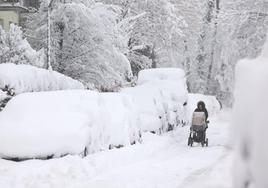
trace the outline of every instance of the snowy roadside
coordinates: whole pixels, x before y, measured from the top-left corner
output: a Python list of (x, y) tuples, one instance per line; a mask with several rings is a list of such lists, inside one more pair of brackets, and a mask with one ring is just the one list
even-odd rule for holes
[[(118, 149), (97, 153), (89, 156), (83, 159), (77, 156), (67, 156), (63, 158), (45, 161), (33, 160), (18, 163), (2, 160), (0, 160), (0, 187), (11, 188), (57, 188), (61, 187), (72, 188), (94, 187), (125, 188), (157, 188), (171, 188), (182, 187), (181, 185), (191, 186), (193, 184), (202, 182), (202, 185), (211, 185), (211, 187), (221, 187), (223, 179), (219, 178), (208, 179), (217, 172), (219, 177), (225, 177), (230, 178), (223, 172), (227, 172), (229, 166), (222, 165), (230, 163), (229, 151), (226, 150), (229, 120), (226, 112), (222, 112), (218, 117), (211, 118), (211, 124), (208, 132), (209, 144), (209, 148), (202, 148), (198, 146), (191, 148), (187, 147), (187, 140), (189, 127), (181, 127), (172, 132), (160, 136), (149, 134), (145, 134), (143, 143), (136, 145)], [(225, 180), (226, 184), (223, 188), (228, 188), (231, 181)], [(200, 175), (196, 172), (201, 172)]]

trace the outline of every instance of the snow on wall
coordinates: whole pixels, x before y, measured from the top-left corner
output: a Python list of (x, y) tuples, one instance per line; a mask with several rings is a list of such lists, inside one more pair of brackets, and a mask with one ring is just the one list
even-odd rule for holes
[(268, 171), (268, 153), (267, 136), (268, 128), (267, 124), (268, 104), (268, 59), (268, 41), (266, 47), (260, 57), (254, 60), (243, 60), (236, 66), (236, 74), (235, 99), (233, 117), (233, 140), (235, 144), (236, 158), (235, 156), (234, 179), (234, 187), (239, 188), (249, 187), (252, 188), (263, 188), (268, 187), (268, 181), (267, 177)]
[(74, 89), (84, 89), (84, 86), (78, 81), (72, 79), (57, 72), (39, 68), (29, 65), (18, 65), (12, 64), (6, 63), (8, 64), (0, 64), (0, 88), (2, 89), (6, 87), (4, 86), (8, 86), (13, 89), (16, 95), (17, 94), (28, 92), (49, 91), (53, 90)]
[(61, 91), (30, 93), (25, 93), (14, 97), (0, 114), (0, 157), (15, 158), (13, 157), (24, 158), (40, 158), (52, 155), (57, 156), (68, 154), (82, 154), (87, 147), (87, 152), (91, 153), (107, 149), (118, 146), (125, 146), (141, 140), (140, 135), (139, 120), (132, 99), (125, 95), (113, 93), (101, 93), (83, 90), (70, 90), (68, 91)]
[(152, 131), (158, 133), (172, 129), (180, 124), (186, 122), (185, 116), (186, 108), (183, 104), (187, 101), (187, 95), (188, 95), (185, 76), (183, 71), (181, 69), (171, 68), (163, 68), (159, 69), (150, 69), (144, 70), (139, 73), (138, 82), (137, 80), (138, 85), (136, 87), (123, 89), (122, 92), (132, 96), (138, 109), (141, 119), (142, 131)]

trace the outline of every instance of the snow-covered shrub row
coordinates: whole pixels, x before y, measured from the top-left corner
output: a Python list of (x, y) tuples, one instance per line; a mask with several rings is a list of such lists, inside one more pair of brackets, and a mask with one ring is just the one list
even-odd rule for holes
[(197, 103), (200, 101), (202, 101), (205, 103), (206, 107), (207, 111), (208, 109), (209, 116), (212, 116), (218, 113), (221, 109), (221, 105), (218, 100), (217, 100), (215, 96), (211, 96), (200, 94), (195, 94), (191, 93), (188, 95), (187, 108), (187, 118), (189, 121), (189, 123), (191, 123), (192, 117), (192, 115), (194, 111), (197, 107)]
[(256, 188), (264, 188), (268, 187), (268, 181), (267, 177), (268, 171), (268, 147), (266, 137), (267, 139), (268, 127), (267, 123), (268, 113), (268, 84), (268, 40), (261, 56), (254, 60), (243, 60), (236, 66), (236, 75), (235, 98), (233, 120), (233, 135), (236, 152), (235, 161), (234, 187), (239, 188), (245, 187)]
[(14, 97), (0, 114), (0, 156), (6, 158), (17, 158), (21, 159), (28, 158), (41, 158), (51, 156), (57, 157), (67, 154), (84, 154), (84, 152), (91, 153), (115, 147), (129, 145), (141, 141), (139, 125), (139, 120), (132, 99), (124, 94), (112, 93), (99, 93), (86, 90), (72, 90), (67, 91), (61, 91), (30, 93), (25, 93)]
[(82, 89), (84, 88), (83, 84), (78, 81), (72, 79), (57, 72), (39, 68), (29, 65), (17, 65), (9, 63), (4, 64), (0, 64), (0, 89), (4, 89), (5, 87), (12, 88), (16, 94), (28, 92), (48, 91), (55, 90), (78, 89)]
[(10, 30), (7, 32), (0, 27), (0, 63), (4, 63), (25, 64), (29, 64), (41, 67), (45, 67), (44, 66), (45, 55), (43, 50), (38, 51), (38, 52), (33, 49), (30, 45), (27, 40), (23, 38), (23, 33), (19, 27), (13, 24), (10, 25)]
[(151, 69), (140, 71), (136, 87), (128, 88), (123, 89), (122, 92), (132, 96), (138, 109), (141, 119), (142, 131), (150, 131), (158, 133), (164, 132), (173, 129), (175, 126), (186, 123), (186, 108), (185, 104), (187, 100), (187, 89), (185, 76), (184, 72), (180, 69), (172, 68), (163, 68), (159, 69)]

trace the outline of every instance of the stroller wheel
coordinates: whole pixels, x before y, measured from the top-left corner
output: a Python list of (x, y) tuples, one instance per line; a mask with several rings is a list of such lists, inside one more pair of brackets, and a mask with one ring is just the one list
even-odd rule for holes
[(190, 147), (191, 146), (192, 148), (193, 144), (193, 140), (191, 139)]
[(191, 135), (190, 137), (189, 135), (188, 142), (188, 146), (190, 146), (192, 141)]

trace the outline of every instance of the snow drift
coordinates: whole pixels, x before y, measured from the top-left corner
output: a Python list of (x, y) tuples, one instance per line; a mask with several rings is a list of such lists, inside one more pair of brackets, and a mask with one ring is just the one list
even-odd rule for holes
[(8, 88), (12, 88), (16, 94), (28, 92), (50, 91), (55, 90), (79, 89), (84, 89), (84, 86), (78, 81), (72, 79), (57, 72), (39, 68), (29, 65), (17, 65), (9, 63), (5, 64), (0, 64), (0, 88), (2, 89), (8, 86)]
[(172, 129), (180, 124), (184, 124), (186, 121), (186, 115), (185, 117), (186, 108), (185, 104), (187, 100), (187, 89), (185, 75), (183, 70), (174, 68), (161, 68), (157, 69), (152, 69), (144, 70), (140, 72), (138, 77), (137, 86), (132, 88), (126, 88), (121, 91), (133, 97), (138, 109), (141, 119), (141, 125), (143, 131), (150, 131), (158, 133)]
[(7, 158), (41, 158), (52, 155), (56, 157), (68, 154), (80, 154), (84, 152), (91, 153), (119, 146), (125, 146), (140, 141), (140, 137), (139, 120), (135, 111), (135, 107), (131, 99), (127, 96), (122, 94), (108, 93), (100, 94), (96, 92), (76, 90), (78, 91), (59, 91), (51, 92), (29, 93), (22, 94), (15, 97), (8, 103), (6, 107), (0, 114), (0, 156)]
[(233, 137), (235, 142), (236, 156), (235, 163), (235, 172), (234, 187), (239, 188), (245, 187), (245, 186), (253, 188), (261, 188), (268, 187), (268, 181), (267, 177), (268, 171), (268, 147), (266, 141), (268, 129), (267, 123), (268, 89), (268, 41), (266, 47), (263, 51), (263, 54), (258, 58), (254, 60), (244, 60), (239, 63), (236, 68), (236, 83), (235, 92), (234, 115), (233, 125), (234, 129), (234, 133)]

